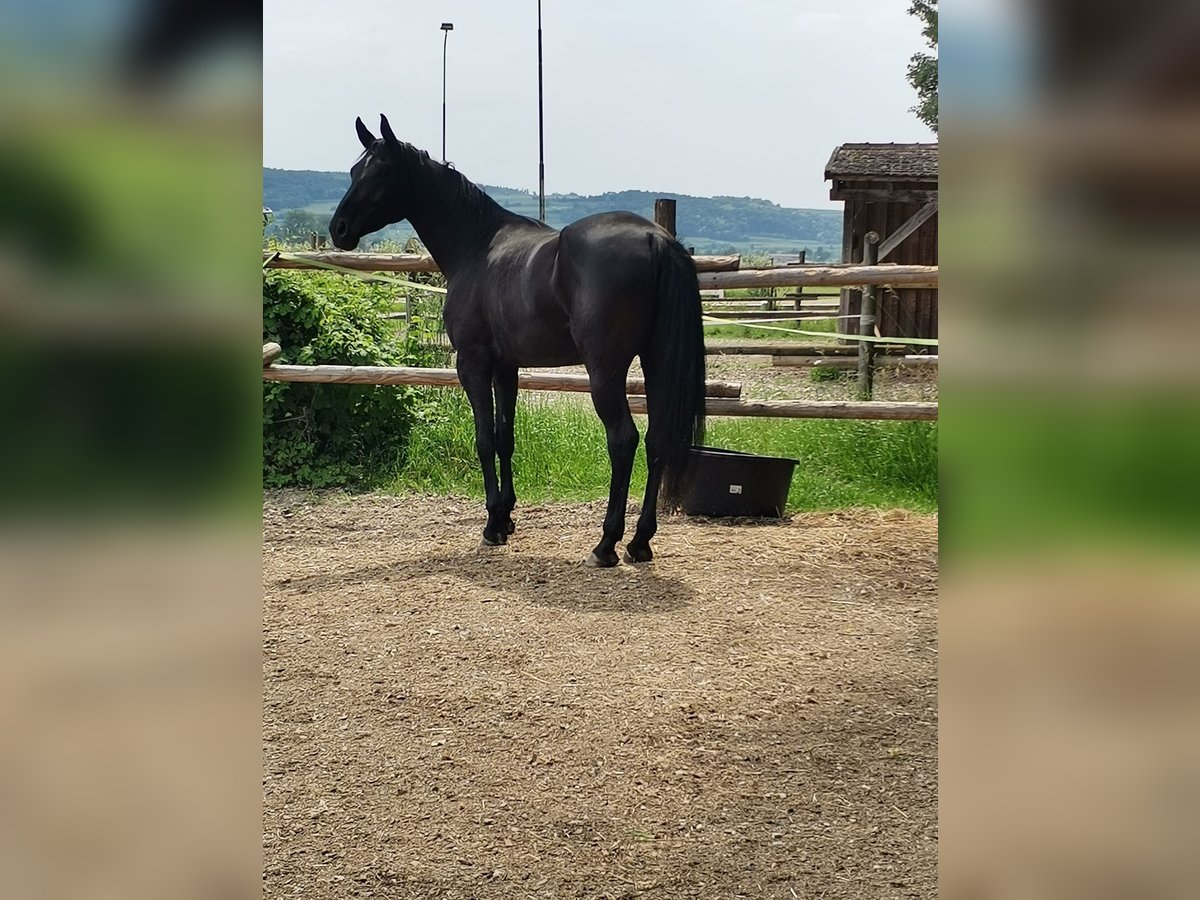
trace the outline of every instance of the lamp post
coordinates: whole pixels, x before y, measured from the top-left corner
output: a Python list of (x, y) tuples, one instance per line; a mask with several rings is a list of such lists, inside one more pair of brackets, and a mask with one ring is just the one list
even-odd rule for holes
[(538, 108), (539, 130), (539, 217), (540, 221), (545, 222), (544, 160), (543, 96), (542, 52), (541, 0), (538, 0)]
[(444, 34), (443, 59), (443, 82), (442, 115), (442, 162), (446, 163), (446, 58), (449, 32), (453, 30), (453, 23), (447, 22), (443, 22), (440, 27)]

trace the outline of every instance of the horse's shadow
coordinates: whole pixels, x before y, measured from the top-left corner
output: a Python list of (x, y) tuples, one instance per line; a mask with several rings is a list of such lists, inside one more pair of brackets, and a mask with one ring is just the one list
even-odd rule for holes
[(566, 610), (635, 613), (665, 612), (688, 605), (695, 592), (690, 586), (676, 578), (658, 574), (653, 563), (636, 565), (624, 564), (608, 569), (594, 569), (583, 565), (582, 561), (506, 550), (481, 550), (468, 556), (475, 563), (463, 565), (457, 572), (481, 585), (501, 588), (535, 605)]
[(509, 547), (459, 551), (407, 559), (391, 563), (320, 573), (296, 579), (280, 579), (275, 585), (282, 590), (310, 592), (336, 589), (350, 583), (385, 582), (394, 587), (409, 585), (419, 594), (421, 582), (451, 576), (466, 580), (496, 596), (516, 598), (536, 606), (581, 612), (662, 613), (681, 608), (690, 602), (695, 592), (690, 586), (676, 578), (655, 573), (653, 563), (637, 565), (623, 564), (610, 569), (592, 569), (580, 561), (525, 552)]

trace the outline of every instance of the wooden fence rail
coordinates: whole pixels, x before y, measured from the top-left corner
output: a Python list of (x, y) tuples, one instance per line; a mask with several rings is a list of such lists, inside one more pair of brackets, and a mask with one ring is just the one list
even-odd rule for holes
[[(938, 284), (938, 266), (885, 264), (873, 266), (856, 265), (790, 266), (761, 269), (740, 269), (740, 256), (695, 256), (701, 290), (779, 287), (859, 287), (869, 285), (914, 288), (936, 288)], [(289, 252), (282, 256), (264, 250), (263, 257), (266, 268), (309, 269), (332, 265), (363, 272), (435, 272), (439, 270), (431, 257), (421, 254), (380, 254), (324, 251)]]
[[(431, 273), (441, 271), (432, 257), (426, 254), (390, 254), (330, 251), (283, 251), (281, 255), (271, 251), (262, 251), (265, 268), (286, 269), (316, 269), (331, 265), (362, 272), (392, 272)], [(740, 266), (740, 255), (693, 256), (698, 272), (725, 272), (737, 270)]]
[[(740, 398), (741, 385), (721, 382), (707, 382), (706, 413), (711, 416), (736, 416), (788, 418), (908, 420), (936, 420), (939, 405), (928, 402), (860, 402), (781, 400), (749, 400)], [(448, 387), (458, 385), (457, 375), (453, 370), (370, 366), (299, 366), (264, 363), (263, 378), (267, 381), (388, 385), (423, 385)], [(522, 373), (519, 386), (528, 390), (585, 391), (589, 389), (586, 376), (552, 373)], [(627, 385), (629, 407), (634, 414), (646, 414), (645, 386), (641, 379), (630, 379)], [(264, 347), (264, 362), (274, 351), (271, 344)]]
[[(939, 404), (931, 402), (845, 401), (771, 400), (730, 399), (708, 398), (706, 402), (706, 415), (713, 416), (790, 418), (825, 419), (896, 420), (937, 420)], [(629, 397), (630, 412), (641, 415), (646, 412), (645, 397)]]
[[(828, 344), (780, 342), (776, 343), (760, 342), (751, 343), (719, 343), (709, 344), (706, 348), (706, 355), (711, 356), (734, 355), (811, 356), (849, 357), (857, 355), (857, 347), (840, 344)], [(885, 344), (877, 348), (877, 355), (904, 355), (910, 352), (905, 345), (894, 344)]]
[(776, 310), (704, 310), (704, 315), (713, 320), (728, 321), (733, 324), (744, 321), (754, 324), (765, 324), (775, 322), (848, 318), (839, 315), (837, 307), (822, 309), (810, 309), (798, 311)]
[(746, 288), (826, 286), (824, 287), (857, 287), (869, 285), (914, 288), (936, 288), (938, 284), (938, 266), (882, 264), (873, 266), (854, 265), (838, 266), (794, 266), (766, 269), (741, 269), (735, 272), (699, 272), (698, 279), (702, 290)]
[[(430, 386), (452, 387), (460, 384), (456, 371), (452, 369), (374, 366), (317, 365), (312, 366), (271, 364), (264, 366), (263, 377), (265, 381), (352, 384)], [(590, 391), (590, 382), (586, 374), (540, 373), (520, 373), (518, 387), (527, 390), (586, 392)], [(716, 398), (739, 398), (741, 394), (741, 383), (709, 380), (706, 384), (706, 396)], [(645, 395), (645, 381), (640, 378), (628, 378), (625, 391), (631, 395)]]

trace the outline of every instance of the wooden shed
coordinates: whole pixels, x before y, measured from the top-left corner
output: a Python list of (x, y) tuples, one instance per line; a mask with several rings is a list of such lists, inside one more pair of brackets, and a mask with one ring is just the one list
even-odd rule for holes
[[(831, 181), (830, 199), (845, 201), (842, 261), (859, 263), (863, 260), (863, 236), (872, 230), (880, 236), (879, 262), (936, 265), (938, 260), (938, 144), (850, 143), (835, 148), (826, 166), (825, 179)], [(937, 338), (938, 331), (938, 292), (930, 289), (884, 289), (878, 292), (878, 331), (885, 336)], [(839, 314), (854, 317), (841, 319), (839, 329), (857, 334), (861, 291), (842, 289)]]

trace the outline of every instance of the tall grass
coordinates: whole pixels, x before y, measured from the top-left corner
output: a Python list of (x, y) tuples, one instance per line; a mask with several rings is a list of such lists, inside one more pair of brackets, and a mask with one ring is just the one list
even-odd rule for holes
[[(527, 395), (521, 397), (515, 419), (514, 475), (519, 497), (536, 502), (554, 500), (581, 501), (607, 497), (609, 477), (605, 434), (586, 394), (549, 399)], [(410, 434), (405, 458), (393, 488), (441, 494), (449, 493), (483, 496), (482, 480), (474, 440), (474, 427), (469, 403), (461, 391), (444, 391), (418, 414), (418, 421)], [(645, 474), (644, 453), (635, 461), (634, 482), (644, 488)]]
[(799, 460), (788, 497), (789, 511), (833, 509), (854, 506), (898, 507), (926, 511), (936, 510), (938, 491), (937, 424), (932, 422), (904, 422), (840, 420), (722, 419), (710, 422), (707, 445)]
[[(753, 453), (799, 459), (788, 500), (788, 511), (835, 509), (853, 506), (900, 507), (930, 512), (937, 507), (937, 423), (748, 419), (711, 419), (706, 444)], [(609, 469), (604, 431), (586, 396), (547, 398), (525, 395), (519, 405), (516, 418), (514, 468), (518, 497), (529, 502), (593, 500), (608, 496)], [(466, 396), (458, 391), (441, 393), (418, 411), (400, 472), (392, 484), (392, 490), (482, 496), (482, 482), (474, 445), (474, 429)], [(639, 447), (630, 495), (640, 499), (645, 483), (644, 445)], [(645, 429), (645, 419), (635, 416), (640, 431)]]

